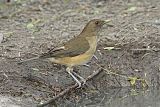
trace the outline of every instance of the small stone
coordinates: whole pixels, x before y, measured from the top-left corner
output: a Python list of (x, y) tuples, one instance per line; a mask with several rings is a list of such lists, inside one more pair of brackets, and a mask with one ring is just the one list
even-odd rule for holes
[(4, 36), (1, 32), (0, 35), (0, 43), (2, 43)]

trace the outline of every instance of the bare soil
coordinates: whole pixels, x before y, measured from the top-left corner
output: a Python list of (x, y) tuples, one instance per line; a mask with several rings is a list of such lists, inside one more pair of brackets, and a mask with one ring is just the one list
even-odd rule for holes
[[(94, 92), (87, 90), (94, 88), (102, 90), (108, 87), (120, 87), (133, 86), (137, 88), (143, 88), (147, 85), (156, 87), (160, 85), (160, 10), (160, 0), (83, 0), (18, 0), (7, 3), (0, 1), (0, 33), (3, 34), (3, 41), (0, 41), (0, 94), (16, 97), (20, 97), (23, 99), (31, 99), (22, 106), (28, 107), (46, 101), (59, 93), (63, 90), (75, 83), (69, 75), (65, 71), (65, 67), (63, 66), (40, 60), (32, 61), (19, 65), (16, 63), (23, 59), (31, 58), (45, 52), (51, 48), (55, 47), (67, 41), (80, 33), (87, 22), (92, 19), (98, 18), (106, 20), (111, 20), (111, 24), (112, 26), (104, 28), (100, 36), (100, 40), (98, 44), (97, 51), (95, 54), (98, 59), (94, 58), (88, 63), (89, 67), (83, 66), (79, 66), (75, 67), (75, 71), (85, 78), (86, 78), (95, 71), (99, 69), (99, 65), (110, 71), (109, 74), (105, 71), (88, 83), (90, 87), (86, 86), (82, 89), (78, 89), (68, 94), (62, 99), (58, 100), (58, 104), (62, 104), (66, 101), (70, 102), (75, 101), (76, 103), (83, 98), (84, 93), (89, 95)], [(117, 73), (119, 75), (113, 75), (111, 72)]]

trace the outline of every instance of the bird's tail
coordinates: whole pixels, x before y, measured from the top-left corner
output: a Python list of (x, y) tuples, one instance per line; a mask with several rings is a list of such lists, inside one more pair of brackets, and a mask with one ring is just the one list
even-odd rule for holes
[(27, 62), (33, 60), (39, 59), (39, 55), (38, 57), (34, 57), (29, 59), (23, 60), (17, 63), (17, 64), (21, 64), (25, 62)]

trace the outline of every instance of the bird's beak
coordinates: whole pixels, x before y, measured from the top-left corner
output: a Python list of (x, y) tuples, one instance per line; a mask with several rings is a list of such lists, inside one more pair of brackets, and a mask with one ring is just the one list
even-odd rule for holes
[(110, 19), (106, 20), (104, 20), (103, 23), (108, 26), (111, 27), (113, 27), (113, 24), (112, 24)]
[(109, 18), (108, 20), (104, 20), (104, 23), (112, 22), (111, 21)]

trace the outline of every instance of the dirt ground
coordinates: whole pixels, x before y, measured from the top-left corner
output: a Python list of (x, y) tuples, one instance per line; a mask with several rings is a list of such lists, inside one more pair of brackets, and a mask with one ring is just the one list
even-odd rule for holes
[[(82, 93), (90, 94), (89, 89), (94, 86), (95, 87), (102, 90), (108, 87), (117, 87), (134, 86), (137, 88), (143, 88), (147, 85), (156, 87), (160, 85), (160, 10), (160, 0), (16, 0), (9, 3), (0, 0), (0, 28), (1, 38), (3, 35), (3, 40), (0, 39), (0, 94), (15, 97), (20, 97), (23, 99), (28, 99), (28, 106), (34, 104), (46, 101), (59, 93), (63, 90), (75, 83), (69, 75), (65, 71), (65, 67), (63, 66), (40, 60), (32, 61), (19, 65), (16, 63), (23, 59), (31, 58), (61, 44), (79, 34), (87, 22), (92, 19), (98, 18), (106, 20), (111, 20), (110, 24), (113, 25), (104, 28), (100, 36), (100, 40), (98, 43), (97, 51), (95, 54), (98, 60), (94, 58), (88, 63), (91, 67), (79, 66), (75, 67), (75, 71), (79, 72), (82, 77), (86, 78), (101, 66), (105, 69), (108, 69), (110, 72), (105, 71), (88, 83), (91, 86), (80, 89), (66, 95), (64, 99), (58, 100), (58, 104), (62, 104), (65, 100), (69, 102), (74, 100), (76, 102), (80, 101)], [(119, 75), (113, 75), (113, 72), (117, 74)]]

